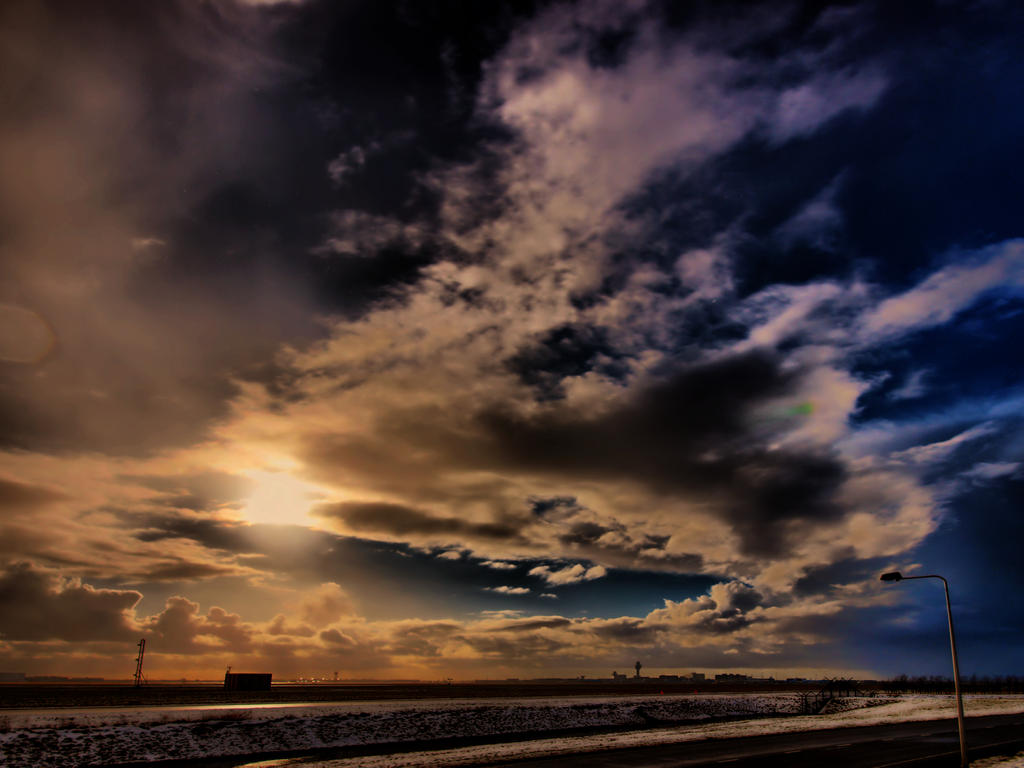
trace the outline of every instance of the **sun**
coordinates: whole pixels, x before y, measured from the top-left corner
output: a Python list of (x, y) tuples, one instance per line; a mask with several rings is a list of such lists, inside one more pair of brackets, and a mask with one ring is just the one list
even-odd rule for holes
[(325, 497), (324, 492), (315, 485), (298, 479), (286, 472), (261, 470), (252, 470), (243, 473), (253, 481), (253, 488), (242, 511), (243, 516), (252, 523), (287, 525), (311, 525), (313, 521), (309, 513), (314, 502)]

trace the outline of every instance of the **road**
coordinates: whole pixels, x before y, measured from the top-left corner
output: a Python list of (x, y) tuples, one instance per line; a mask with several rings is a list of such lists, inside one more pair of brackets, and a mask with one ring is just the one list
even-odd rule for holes
[[(486, 764), (514, 768), (721, 768), (822, 768), (926, 768), (932, 766), (959, 767), (959, 749), (955, 719), (848, 728), (664, 745), (542, 758), (531, 758)], [(971, 718), (967, 720), (970, 755), (972, 759), (993, 755), (1012, 755), (1024, 750), (1024, 714)]]

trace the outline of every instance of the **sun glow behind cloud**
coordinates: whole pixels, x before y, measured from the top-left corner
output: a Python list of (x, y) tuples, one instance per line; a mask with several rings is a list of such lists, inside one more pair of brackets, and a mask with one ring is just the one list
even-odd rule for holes
[(298, 479), (284, 471), (253, 470), (243, 473), (254, 482), (254, 487), (241, 511), (244, 518), (251, 523), (302, 525), (309, 526), (314, 522), (308, 514), (313, 503), (324, 498), (324, 492), (318, 486)]

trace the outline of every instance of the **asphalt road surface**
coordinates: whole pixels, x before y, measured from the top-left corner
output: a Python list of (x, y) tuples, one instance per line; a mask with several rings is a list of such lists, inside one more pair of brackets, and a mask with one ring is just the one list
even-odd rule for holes
[[(958, 738), (955, 719), (948, 720), (902, 723), (684, 743), (490, 763), (486, 765), (517, 768), (659, 768), (723, 766), (729, 768), (927, 768), (934, 766), (960, 766)], [(1024, 750), (1024, 714), (967, 718), (969, 756), (973, 759), (995, 755), (1012, 755)]]

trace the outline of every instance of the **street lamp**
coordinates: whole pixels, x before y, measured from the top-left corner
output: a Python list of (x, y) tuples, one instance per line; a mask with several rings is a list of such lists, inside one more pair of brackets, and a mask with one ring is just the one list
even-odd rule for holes
[(904, 577), (900, 572), (889, 572), (881, 575), (879, 580), (889, 582), (896, 582), (904, 580), (932, 578), (941, 580), (944, 586), (953, 666), (955, 691), (957, 704), (957, 711), (961, 758), (961, 768), (967, 768), (968, 764), (963, 705), (960, 686), (960, 679), (948, 584), (945, 578), (936, 574)]

